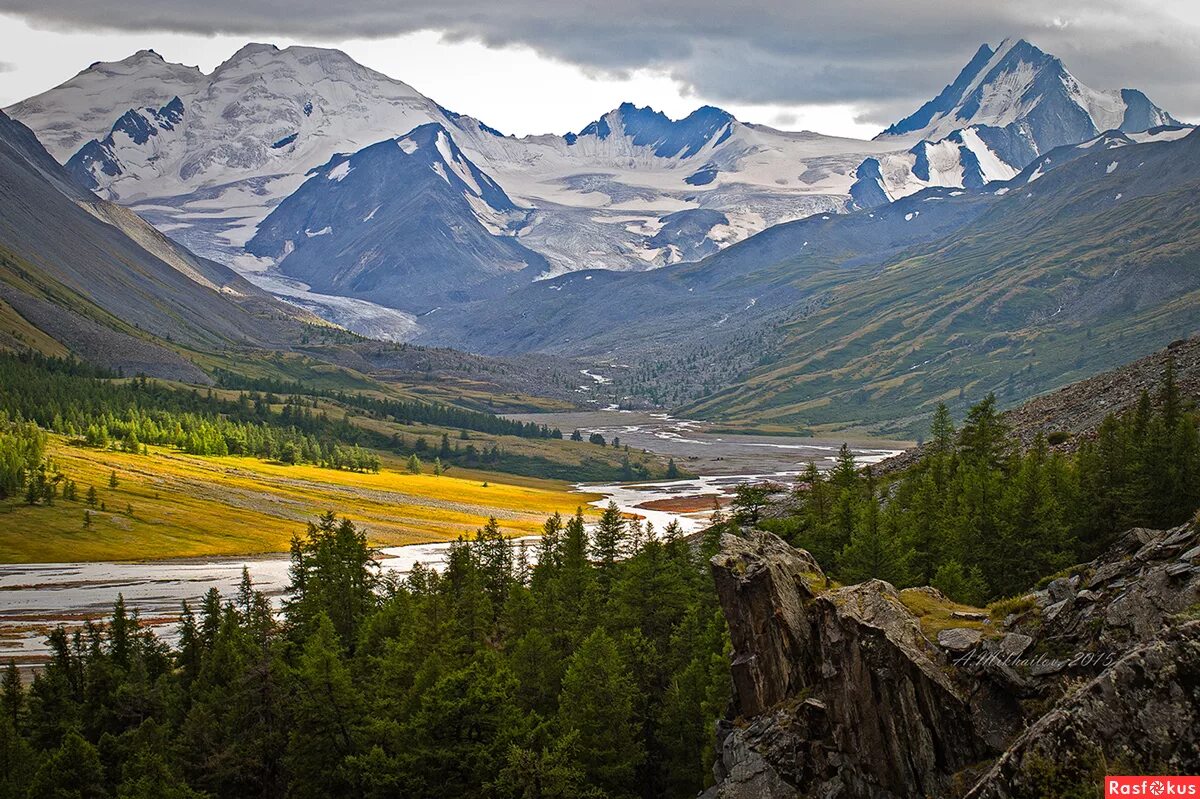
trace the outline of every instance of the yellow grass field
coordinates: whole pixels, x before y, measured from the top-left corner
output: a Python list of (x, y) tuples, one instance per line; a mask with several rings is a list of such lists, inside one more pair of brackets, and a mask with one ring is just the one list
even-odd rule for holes
[[(0, 505), (0, 562), (14, 563), (146, 559), (286, 551), (292, 535), (320, 513), (331, 510), (364, 526), (372, 544), (382, 546), (445, 540), (472, 533), (493, 515), (506, 535), (534, 534), (548, 515), (556, 511), (566, 514), (598, 497), (572, 492), (565, 482), (455, 469), (455, 476), (413, 475), (400, 471), (401, 463), (387, 460), (380, 474), (361, 474), (303, 466), (288, 466), (247, 458), (204, 458), (153, 447), (147, 456), (85, 449), (54, 435), (49, 454), (61, 471), (79, 485), (79, 502), (57, 500), (53, 507), (30, 507), (10, 501)], [(93, 485), (106, 509), (93, 511), (91, 529), (84, 529), (85, 495)], [(115, 469), (119, 486), (109, 488), (109, 475)]]

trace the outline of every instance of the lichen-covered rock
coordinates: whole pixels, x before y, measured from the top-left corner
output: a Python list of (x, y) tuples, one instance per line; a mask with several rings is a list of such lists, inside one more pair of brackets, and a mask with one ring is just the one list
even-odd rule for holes
[(1025, 731), (982, 777), (968, 795), (969, 799), (1008, 799), (1012, 797), (1062, 795), (1075, 787), (1080, 789), (1076, 795), (1099, 794), (1100, 779), (1107, 773), (1154, 773), (1181, 774), (1194, 773), (1200, 760), (1200, 621), (1184, 624), (1130, 651), (1103, 673), (1065, 697), (1061, 703)]
[(1054, 642), (1056, 649), (1070, 651), (1121, 652), (1131, 643), (1144, 642), (1155, 636), (1172, 617), (1200, 602), (1200, 571), (1176, 569), (1182, 556), (1200, 543), (1200, 535), (1190, 523), (1164, 532), (1135, 528), (1122, 535), (1106, 553), (1096, 560), (1080, 567), (1068, 579), (1054, 581), (1049, 588), (1060, 582), (1056, 592), (1063, 596), (1070, 579), (1087, 588), (1042, 609), (1041, 617), (1016, 623), (1017, 631), (1034, 635), (1038, 640)]
[(979, 630), (968, 628), (948, 628), (939, 632), (937, 636), (937, 643), (948, 652), (955, 653), (962, 653), (968, 651), (978, 644), (982, 638), (982, 634)]
[(1010, 661), (1020, 657), (1032, 643), (1033, 639), (1031, 636), (1013, 632), (1005, 635), (999, 645), (999, 651), (1002, 657)]

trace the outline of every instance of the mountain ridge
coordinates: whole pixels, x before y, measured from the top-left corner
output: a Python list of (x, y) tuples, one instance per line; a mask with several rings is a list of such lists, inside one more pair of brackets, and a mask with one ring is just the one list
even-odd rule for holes
[(11, 312), (70, 351), (108, 368), (207, 382), (209, 378), (173, 347), (177, 346), (208, 350), (234, 345), (263, 345), (299, 328), (299, 321), (318, 321), (302, 311), (285, 306), (226, 267), (196, 258), (126, 209), (98, 199), (72, 182), (67, 172), (53, 160), (29, 130), (0, 112), (0, 292)]
[[(1048, 390), (1065, 375), (1076, 379), (1114, 364), (1114, 357), (1153, 351), (1200, 323), (1193, 306), (1194, 280), (1183, 265), (1197, 241), (1198, 210), (1191, 194), (1200, 179), (1192, 163), (1200, 134), (1166, 129), (1155, 136), (1115, 134), (1051, 151), (1009, 181), (975, 189), (931, 188), (879, 208), (840, 215), (820, 215), (780, 225), (703, 260), (640, 274), (589, 273), (568, 275), (520, 289), (503, 304), (474, 304), (443, 312), (418, 340), (501, 353), (540, 351), (646, 364), (613, 392), (652, 392), (676, 412), (733, 424), (781, 428), (855, 424), (891, 434), (919, 429), (939, 397), (955, 404), (963, 388), (977, 394), (995, 390), (1004, 402)], [(739, 363), (733, 375), (718, 363)], [(723, 323), (738, 319), (737, 332)]]
[[(242, 48), (208, 75), (180, 66), (182, 80), (171, 79), (174, 68), (153, 55), (97, 66), (59, 87), (10, 109), (53, 140), (60, 161), (76, 160), (75, 169), (92, 174), (97, 192), (130, 206), (201, 254), (238, 267), (237, 253), (272, 208), (300, 187), (305, 174), (337, 153), (352, 153), (432, 121), (444, 126), (468, 156), (521, 203), (538, 209), (524, 243), (551, 261), (550, 274), (585, 268), (646, 269), (679, 261), (685, 253), (723, 247), (779, 221), (819, 212), (845, 210), (852, 170), (863, 154), (885, 150), (885, 145), (743, 124), (722, 110), (703, 106), (679, 121), (626, 102), (568, 136), (507, 137), (478, 120), (448, 110), (404, 84), (361, 66), (339, 51), (253, 44)], [(696, 222), (678, 250), (652, 242), (667, 215), (686, 210), (714, 211), (728, 221), (702, 230)], [(164, 95), (145, 96), (140, 79), (127, 75), (139, 62), (146, 65), (149, 83), (163, 85)], [(106, 105), (113, 109), (103, 128), (80, 109)], [(183, 108), (171, 107), (170, 130), (159, 123), (176, 96)], [(321, 94), (326, 84), (348, 87), (344, 95)], [(85, 132), (71, 131), (75, 119), (87, 116)]]

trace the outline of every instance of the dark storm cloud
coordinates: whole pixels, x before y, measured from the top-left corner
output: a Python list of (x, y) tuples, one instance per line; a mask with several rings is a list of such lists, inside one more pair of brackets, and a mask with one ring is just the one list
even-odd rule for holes
[(436, 30), (452, 40), (473, 39), (493, 46), (526, 45), (542, 53), (595, 71), (619, 74), (643, 67), (663, 69), (697, 94), (719, 101), (751, 103), (852, 103), (867, 120), (882, 122), (910, 109), (948, 83), (980, 44), (1020, 35), (1062, 58), (1081, 80), (1099, 88), (1137, 85), (1178, 116), (1200, 115), (1200, 94), (1192, 78), (1200, 65), (1197, 13), (1186, 0), (1068, 0), (1056, 3), (1034, 0), (934, 2), (930, 0), (844, 0), (838, 3), (806, 3), (793, 0), (757, 0), (750, 4), (713, 0), (607, 0), (603, 3), (542, 0), (497, 3), (489, 0), (348, 0), (339, 4), (320, 0), (147, 0), (0, 0), (0, 9), (15, 12), (39, 25), (63, 28), (108, 28), (321, 39), (384, 37), (419, 30)]

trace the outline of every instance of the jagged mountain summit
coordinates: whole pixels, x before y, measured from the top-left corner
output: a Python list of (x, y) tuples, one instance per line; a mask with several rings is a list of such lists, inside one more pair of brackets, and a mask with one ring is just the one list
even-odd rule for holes
[(877, 136), (875, 141), (890, 141), (908, 146), (907, 151), (867, 161), (860, 167), (854, 193), (860, 205), (877, 205), (931, 185), (977, 187), (994, 180), (1008, 180), (1038, 156), (1060, 146), (1078, 144), (1111, 129), (1134, 133), (1181, 124), (1135, 88), (1106, 91), (1088, 88), (1067, 70), (1062, 61), (1022, 39), (1006, 39), (994, 51), (985, 43), (954, 80), (933, 99)]
[(1107, 130), (1141, 131), (1160, 126), (1180, 124), (1171, 115), (1152, 103), (1143, 93), (1135, 89), (1097, 90), (1085, 86), (1067, 70), (1062, 61), (1022, 39), (1006, 39), (994, 51), (985, 43), (957, 77), (938, 96), (879, 135), (878, 139), (910, 136), (926, 139), (941, 139), (956, 130), (977, 124), (1000, 128), (1015, 124), (1025, 129), (1029, 137), (1042, 151), (1061, 145), (1079, 142)]

